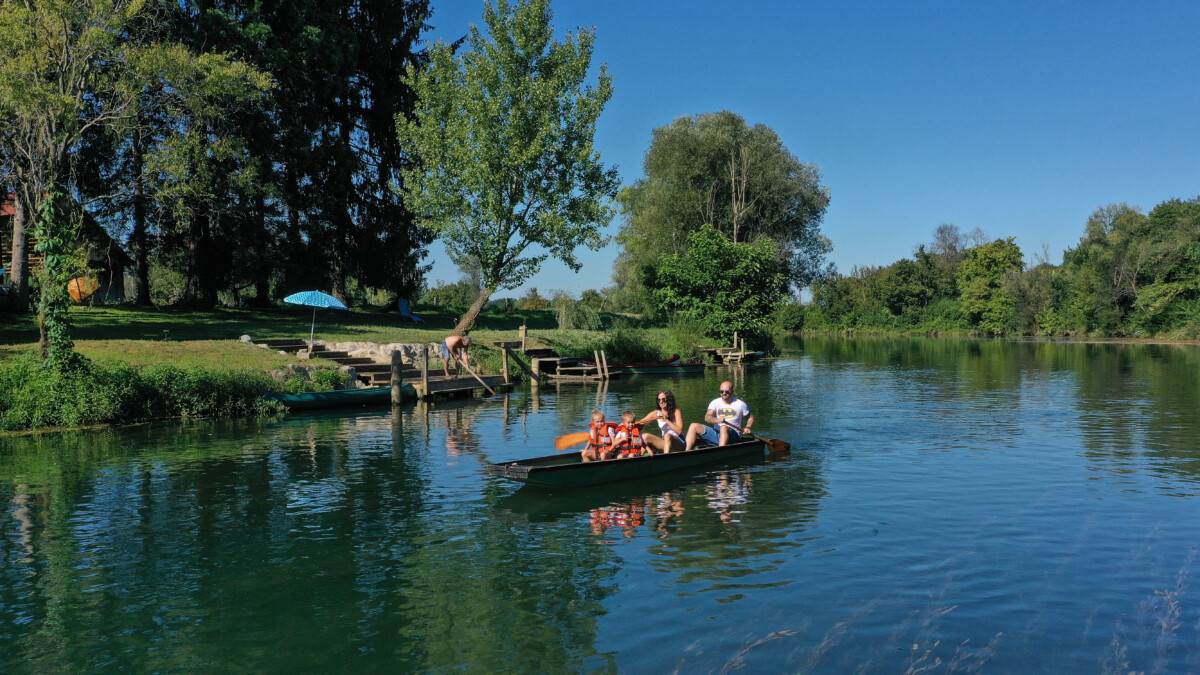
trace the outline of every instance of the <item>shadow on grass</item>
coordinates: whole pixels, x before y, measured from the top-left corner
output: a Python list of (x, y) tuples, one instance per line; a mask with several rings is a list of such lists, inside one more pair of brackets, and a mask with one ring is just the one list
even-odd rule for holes
[[(311, 308), (285, 307), (261, 309), (236, 309), (224, 308), (202, 311), (186, 309), (108, 306), (104, 307), (77, 307), (72, 309), (73, 337), (78, 340), (213, 340), (235, 339), (246, 333), (257, 339), (307, 337), (313, 316)], [(458, 319), (458, 313), (435, 307), (418, 305), (413, 310), (425, 320), (419, 325), (403, 319), (397, 313), (377, 308), (356, 309), (351, 311), (316, 310), (316, 332), (345, 339), (393, 331), (417, 329), (450, 331)], [(478, 330), (516, 330), (524, 322), (532, 329), (556, 328), (556, 315), (550, 310), (483, 313), (475, 324)], [(32, 315), (0, 314), (0, 345), (30, 344), (38, 339), (35, 319)]]

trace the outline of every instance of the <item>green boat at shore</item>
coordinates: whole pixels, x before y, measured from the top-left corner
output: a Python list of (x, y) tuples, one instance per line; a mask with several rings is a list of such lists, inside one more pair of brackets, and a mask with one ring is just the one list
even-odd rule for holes
[[(367, 388), (338, 390), (319, 392), (305, 392), (293, 394), (272, 394), (265, 397), (269, 400), (279, 401), (290, 410), (310, 410), (328, 408), (366, 406), (385, 406), (391, 403), (391, 386), (380, 386)], [(416, 400), (417, 396), (416, 390), (409, 384), (402, 384), (403, 401)]]

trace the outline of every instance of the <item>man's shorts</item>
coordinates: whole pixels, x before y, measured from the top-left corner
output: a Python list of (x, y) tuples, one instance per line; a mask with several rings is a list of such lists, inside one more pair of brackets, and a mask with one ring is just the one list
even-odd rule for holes
[[(718, 445), (720, 436), (719, 429), (721, 425), (706, 426), (704, 432), (698, 437), (712, 445)], [(740, 434), (731, 427), (727, 426), (728, 432), (728, 438), (731, 443), (740, 440)]]

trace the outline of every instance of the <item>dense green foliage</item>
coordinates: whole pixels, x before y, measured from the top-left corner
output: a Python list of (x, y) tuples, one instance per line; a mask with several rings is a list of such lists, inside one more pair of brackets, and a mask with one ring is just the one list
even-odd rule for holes
[(609, 364), (626, 363), (654, 363), (675, 356), (691, 359), (701, 358), (703, 347), (713, 346), (713, 341), (705, 341), (695, 326), (684, 322), (676, 322), (665, 330), (645, 330), (628, 327), (620, 327), (602, 331), (562, 330), (555, 334), (541, 337), (563, 357), (580, 357), (591, 359), (594, 352), (604, 351)]
[(32, 354), (0, 362), (0, 430), (10, 431), (34, 428), (132, 422), (163, 418), (223, 416), (243, 416), (275, 411), (273, 406), (262, 401), (261, 396), (276, 386), (266, 374), (234, 371), (223, 372), (162, 366), (138, 369), (122, 365), (98, 364), (76, 356), (68, 367), (47, 366)]
[(470, 30), (465, 51), (440, 43), (432, 49), (429, 65), (406, 80), (419, 98), (413, 118), (397, 117), (397, 135), (403, 145), (412, 150), (422, 165), (403, 170), (404, 197), (423, 225), (441, 237), (451, 258), (462, 268), (478, 270), (482, 284), (479, 295), (455, 331), (467, 329), (495, 290), (516, 288), (536, 272), (551, 256), (578, 270), (575, 249), (581, 245), (597, 250), (604, 242), (599, 230), (611, 218), (608, 202), (619, 182), (615, 170), (603, 167), (593, 144), (597, 120), (613, 90), (606, 68), (600, 67), (596, 86), (586, 86), (594, 45), (594, 32), (582, 30), (555, 41), (548, 0), (501, 0), (495, 5), (485, 4), (486, 37), (476, 26)]
[(823, 259), (831, 243), (820, 234), (819, 225), (830, 199), (814, 165), (802, 163), (788, 150), (774, 131), (762, 124), (749, 126), (742, 117), (728, 111), (680, 118), (655, 130), (643, 164), (644, 177), (622, 191), (619, 200), (625, 219), (617, 239), (623, 248), (615, 273), (617, 288), (614, 297), (623, 308), (638, 312), (654, 305), (646, 281), (665, 255), (684, 253), (691, 234), (704, 225), (710, 225), (732, 242), (747, 243), (765, 237), (774, 241), (794, 287), (803, 288), (824, 271)]
[(1200, 336), (1200, 199), (1164, 201), (1146, 215), (1124, 204), (1100, 208), (1090, 217), (1080, 243), (1064, 253), (1062, 266), (1043, 261), (1026, 266), (1020, 250), (1010, 237), (965, 248), (957, 228), (942, 226), (930, 248), (918, 247), (915, 256), (881, 268), (857, 268), (848, 275), (833, 275), (813, 285), (813, 302), (806, 307), (803, 325), (808, 329), (874, 329), (930, 332), (967, 331), (993, 335), (1079, 335), (1195, 338)]
[(42, 338), (42, 355), (46, 362), (60, 368), (70, 363), (73, 352), (73, 343), (70, 328), (68, 284), (75, 267), (75, 229), (72, 225), (74, 218), (61, 207), (64, 201), (57, 187), (52, 187), (40, 204), (34, 227), (37, 244), (36, 250), (43, 255), (44, 263), (40, 280), (38, 315)]
[[(299, 288), (328, 288), (347, 301), (362, 301), (375, 289), (413, 299), (426, 268), (419, 263), (432, 235), (417, 227), (394, 187), (400, 180), (400, 166), (412, 163), (394, 134), (395, 119), (412, 113), (415, 97), (400, 75), (420, 67), (426, 58), (417, 48), (429, 14), (428, 0), (387, 0), (269, 3), (223, 0), (202, 3), (159, 0), (53, 0), (0, 3), (0, 194), (17, 193), (25, 214), (37, 214), (44, 195), (55, 186), (78, 201), (133, 256), (137, 303), (156, 301), (211, 307), (217, 304), (269, 303)], [(17, 265), (14, 289), (28, 286), (28, 269)], [(56, 231), (53, 224), (47, 234), (72, 244), (69, 230)]]
[(1010, 332), (1016, 328), (1016, 300), (1006, 283), (1010, 275), (1021, 272), (1023, 265), (1021, 251), (1011, 237), (979, 246), (968, 250), (957, 271), (957, 279), (962, 309), (969, 324), (984, 333), (998, 335)]
[(777, 244), (770, 237), (761, 237), (750, 243), (735, 243), (711, 225), (704, 225), (690, 235), (684, 254), (664, 255), (646, 283), (662, 315), (677, 317), (694, 323), (709, 337), (717, 338), (731, 335), (734, 330), (746, 334), (765, 334), (771, 330), (773, 313), (786, 297), (789, 277), (786, 263), (781, 261)]

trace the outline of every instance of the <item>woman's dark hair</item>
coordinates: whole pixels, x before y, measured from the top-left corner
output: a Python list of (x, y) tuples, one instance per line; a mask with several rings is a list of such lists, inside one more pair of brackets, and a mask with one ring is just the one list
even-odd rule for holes
[(674, 395), (670, 390), (660, 390), (656, 396), (656, 408), (658, 408), (658, 396), (666, 396), (667, 414), (673, 416), (676, 408), (676, 403)]

